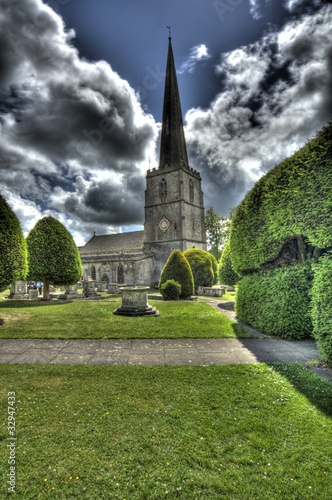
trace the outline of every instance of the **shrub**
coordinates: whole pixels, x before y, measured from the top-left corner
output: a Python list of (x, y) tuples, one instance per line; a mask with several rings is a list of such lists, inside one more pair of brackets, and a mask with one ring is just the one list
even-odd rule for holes
[(239, 281), (239, 277), (233, 268), (231, 256), (230, 242), (228, 241), (223, 249), (218, 268), (219, 283), (231, 286), (235, 285)]
[(166, 262), (164, 267), (162, 270), (160, 279), (159, 284), (159, 290), (166, 281), (170, 280), (174, 280), (178, 282), (181, 286), (180, 299), (186, 299), (190, 297), (194, 292), (194, 281), (192, 271), (188, 261), (180, 250), (174, 250), (171, 254)]
[(28, 267), (27, 258), (27, 252), (26, 243), (18, 219), (3, 197), (0, 194), (0, 281), (0, 291), (4, 291), (11, 283), (21, 279), (25, 279)]
[(161, 285), (160, 289), (161, 295), (162, 293), (163, 300), (179, 300), (179, 298), (181, 291), (181, 286), (177, 281), (173, 280), (168, 280), (163, 284)]
[(317, 346), (324, 360), (332, 363), (332, 285), (332, 252), (329, 252), (320, 258), (318, 265), (314, 266), (314, 278), (311, 292), (312, 300), (312, 306), (311, 310), (313, 325), (313, 335), (317, 342)]
[(57, 220), (49, 216), (39, 220), (35, 226), (30, 232), (27, 238), (27, 242), (29, 253), (29, 278), (33, 280), (42, 280), (44, 284), (43, 288), (44, 292), (44, 298), (48, 300), (49, 284), (60, 285), (58, 286), (75, 284), (82, 277), (82, 266), (79, 252), (71, 235), (67, 229)]
[(194, 279), (195, 289), (199, 286), (213, 286), (215, 279), (215, 274), (213, 266), (213, 259), (215, 260), (214, 256), (207, 251), (196, 248), (187, 249), (183, 254), (189, 262), (193, 275)]
[(312, 325), (310, 311), (310, 291), (312, 276), (312, 269), (310, 263), (302, 265), (284, 266), (280, 268), (268, 269), (244, 277), (238, 282), (236, 296), (236, 310), (238, 318), (265, 333), (279, 336), (288, 339), (299, 339), (309, 336), (312, 332)]

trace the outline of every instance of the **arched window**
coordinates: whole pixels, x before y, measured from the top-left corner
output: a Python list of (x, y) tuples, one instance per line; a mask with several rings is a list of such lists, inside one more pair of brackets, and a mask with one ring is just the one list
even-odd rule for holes
[(194, 203), (194, 184), (192, 180), (193, 179), (190, 179), (189, 184), (189, 193), (190, 203)]
[(91, 268), (91, 278), (94, 280), (96, 280), (96, 270), (94, 265), (92, 265)]
[(167, 183), (165, 179), (166, 178), (162, 178), (162, 179), (159, 185), (159, 194), (161, 202), (162, 203), (166, 203), (167, 201)]

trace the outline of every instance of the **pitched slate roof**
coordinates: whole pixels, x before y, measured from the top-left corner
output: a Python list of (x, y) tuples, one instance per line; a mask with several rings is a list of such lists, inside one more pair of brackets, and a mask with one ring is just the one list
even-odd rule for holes
[(80, 253), (82, 256), (87, 255), (122, 253), (130, 253), (142, 251), (144, 235), (144, 231), (134, 231), (132, 232), (111, 234), (107, 235), (94, 236), (81, 248)]

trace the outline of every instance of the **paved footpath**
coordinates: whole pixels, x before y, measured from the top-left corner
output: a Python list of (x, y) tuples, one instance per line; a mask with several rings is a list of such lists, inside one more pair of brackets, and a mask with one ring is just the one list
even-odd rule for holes
[[(312, 360), (319, 360), (319, 355), (314, 340), (289, 341), (268, 337), (246, 326), (257, 337), (249, 339), (123, 339), (94, 340), (90, 339), (80, 340), (38, 339), (30, 340), (0, 339), (0, 364), (72, 364), (105, 365), (202, 365), (244, 364), (266, 362), (298, 362), (304, 364)], [(328, 380), (332, 381), (332, 369), (312, 369)], [(217, 309), (237, 322), (234, 311), (225, 311)], [(217, 308), (218, 304), (210, 304)]]
[(25, 363), (30, 364), (127, 364), (158, 365), (186, 365), (233, 364), (267, 362), (305, 362), (320, 358), (314, 343), (310, 340), (293, 342), (269, 338), (251, 339), (230, 339), (150, 339), (70, 340), (45, 339), (25, 340), (0, 339), (0, 363), (5, 364)]

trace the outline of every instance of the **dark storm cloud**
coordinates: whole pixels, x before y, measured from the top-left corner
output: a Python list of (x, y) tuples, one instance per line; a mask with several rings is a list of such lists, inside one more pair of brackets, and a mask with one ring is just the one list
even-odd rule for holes
[[(101, 193), (107, 204), (99, 210), (90, 206), (94, 197), (86, 198), (91, 221), (98, 224), (101, 219), (110, 224), (116, 219), (117, 224), (129, 224), (136, 210), (130, 210), (118, 211), (118, 192), (125, 191), (129, 186), (120, 175), (121, 186), (111, 190), (113, 172), (133, 174), (139, 179), (138, 185), (142, 184), (144, 173), (143, 163), (147, 164), (149, 156), (154, 154), (154, 142), (156, 134), (156, 126), (152, 117), (144, 113), (132, 88), (105, 61), (91, 62), (80, 59), (78, 52), (72, 45), (74, 31), (66, 31), (62, 20), (54, 11), (39, 0), (0, 0), (0, 90), (1, 94), (0, 115), (1, 137), (0, 148), (0, 172), (3, 192), (6, 188), (27, 199), (38, 199), (49, 205), (50, 211), (57, 207), (51, 203), (56, 199), (57, 186), (61, 186), (61, 198), (63, 207), (70, 209), (76, 177), (92, 175), (94, 184), (90, 189), (100, 190), (103, 184), (109, 186), (108, 195)], [(80, 210), (68, 211), (68, 217), (84, 218), (84, 199)], [(118, 213), (117, 217), (110, 215), (107, 221), (107, 214)]]
[(128, 220), (132, 224), (141, 224), (143, 219), (144, 195), (144, 178), (138, 173), (130, 176), (122, 175), (114, 177), (111, 181), (94, 179), (88, 180), (81, 177), (77, 177), (75, 185), (75, 191), (71, 193), (57, 186), (52, 195), (52, 204), (58, 211), (71, 214), (73, 216), (79, 217), (84, 224), (92, 223), (117, 226), (121, 226), (124, 220)]

